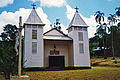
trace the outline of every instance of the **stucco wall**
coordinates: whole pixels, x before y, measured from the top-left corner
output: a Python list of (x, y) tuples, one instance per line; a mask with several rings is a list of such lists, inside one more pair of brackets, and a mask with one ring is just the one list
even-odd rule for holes
[[(88, 66), (89, 68), (90, 64), (90, 60), (89, 49), (89, 43), (88, 39), (89, 41), (88, 37), (88, 33), (89, 32), (85, 31), (74, 30), (74, 27), (72, 27), (72, 31), (68, 33), (69, 36), (73, 38), (73, 53), (74, 61), (74, 65), (75, 67), (79, 67), (79, 66), (83, 67), (86, 66), (84, 67)], [(79, 47), (79, 43), (83, 43), (84, 45), (84, 53), (82, 53), (84, 54), (80, 53)], [(78, 34), (78, 32), (83, 32), (83, 41), (79, 41)]]
[(74, 61), (73, 48), (73, 41), (72, 41), (70, 42), (69, 42), (68, 46), (68, 50), (69, 56), (68, 54), (69, 62), (69, 67), (73, 67), (74, 65)]
[(56, 46), (56, 50), (57, 50), (61, 53), (59, 55), (53, 55), (55, 56), (65, 56), (65, 67), (68, 67), (69, 65), (69, 47), (68, 47), (70, 43), (69, 41), (53, 41), (45, 40), (45, 44), (44, 42), (45, 46), (44, 45), (45, 52), (44, 57), (45, 55), (44, 60), (45, 61), (44, 64), (45, 67), (49, 67), (49, 56), (54, 56), (52, 55), (50, 55), (50, 50), (53, 50), (54, 48), (54, 43)]
[[(25, 32), (24, 47), (24, 66), (27, 67), (43, 67), (44, 66), (43, 63), (44, 54), (43, 45), (43, 30), (41, 25), (41, 28), (32, 28), (33, 25), (25, 25)], [(37, 53), (35, 54), (32, 53), (32, 42), (37, 42)], [(32, 29), (35, 30), (37, 30), (37, 40), (33, 40), (32, 37)], [(31, 26), (31, 28), (27, 28), (27, 26)]]

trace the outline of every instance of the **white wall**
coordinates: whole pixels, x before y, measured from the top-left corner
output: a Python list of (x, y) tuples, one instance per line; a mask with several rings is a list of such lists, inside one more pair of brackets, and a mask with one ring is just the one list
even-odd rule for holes
[(73, 41), (71, 41), (70, 43), (69, 41), (68, 48), (69, 48), (68, 50), (69, 56), (68, 54), (69, 62), (69, 67), (73, 67), (74, 65), (74, 61), (73, 48)]
[[(43, 46), (44, 48), (43, 43), (43, 29), (41, 28), (44, 26), (40, 26), (42, 27), (40, 28), (32, 28), (32, 26), (31, 24), (31, 27), (31, 28), (27, 28), (27, 26), (30, 26), (30, 25), (25, 25), (25, 32), (24, 47), (24, 62), (25, 62), (24, 66), (27, 67), (44, 67), (44, 61), (43, 63), (44, 57), (44, 53)], [(35, 54), (32, 53), (32, 42), (37, 42), (37, 53)], [(33, 40), (32, 37), (32, 29), (34, 29), (35, 31), (37, 29), (37, 36), (37, 40)]]
[[(89, 49), (88, 35), (88, 32), (86, 31), (82, 31), (74, 30), (74, 27), (72, 27), (72, 31), (68, 33), (69, 36), (73, 38), (73, 52), (74, 56), (73, 54), (74, 60), (74, 66), (76, 67), (80, 67), (78, 66), (83, 67), (87, 67), (88, 66), (89, 67), (90, 66), (90, 62)], [(84, 45), (84, 54), (80, 53), (79, 50), (79, 43), (83, 43)], [(78, 32), (83, 32), (83, 41), (79, 41), (78, 36)]]
[(54, 48), (54, 43), (56, 46), (56, 51), (57, 49), (60, 53), (60, 55), (55, 55), (58, 56), (64, 56), (65, 58), (65, 67), (68, 67), (69, 65), (69, 57), (68, 48), (69, 50), (68, 46), (69, 42), (65, 41), (47, 41), (46, 39), (45, 43), (45, 47), (44, 45), (45, 49), (45, 59), (44, 57), (45, 63), (44, 62), (45, 66), (45, 67), (49, 67), (49, 56), (56, 56), (54, 55), (50, 55), (50, 50), (53, 50)]

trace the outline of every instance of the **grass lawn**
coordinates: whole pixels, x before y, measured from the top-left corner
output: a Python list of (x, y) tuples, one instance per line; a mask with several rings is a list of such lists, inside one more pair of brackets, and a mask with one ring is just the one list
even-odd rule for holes
[(116, 67), (120, 67), (120, 57), (116, 57), (114, 61), (112, 58), (113, 57), (108, 57), (107, 59), (101, 58), (92, 58), (91, 60), (91, 64), (94, 66), (109, 66)]
[(92, 69), (78, 70), (74, 70), (58, 71), (40, 71), (30, 72), (26, 72), (27, 75), (29, 75), (31, 80), (120, 80), (120, 67), (92, 67)]
[(3, 75), (0, 75), (0, 80), (4, 80), (5, 79), (1, 76)]
[[(58, 71), (38, 71), (30, 72), (26, 72), (24, 73), (30, 76), (30, 80), (120, 80), (120, 58), (116, 58), (116, 60), (112, 60), (112, 58), (102, 59), (104, 58), (92, 58), (91, 60), (91, 64), (95, 66), (91, 68), (93, 69), (74, 70)], [(2, 76), (0, 74), (0, 80), (3, 80)], [(102, 67), (97, 67), (99, 66), (104, 66)], [(117, 62), (117, 63), (114, 62), (118, 61)], [(108, 67), (105, 67), (106, 66)]]

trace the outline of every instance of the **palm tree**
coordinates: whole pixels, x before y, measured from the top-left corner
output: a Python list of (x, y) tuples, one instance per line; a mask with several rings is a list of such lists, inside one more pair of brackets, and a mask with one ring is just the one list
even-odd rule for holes
[(116, 13), (114, 13), (118, 16), (116, 17), (120, 17), (120, 7), (118, 7), (114, 10), (116, 10)]
[(106, 44), (105, 46), (106, 42), (107, 29), (109, 28), (106, 23), (102, 23), (104, 24), (97, 25), (98, 29), (97, 27), (96, 34), (94, 35), (98, 36), (99, 36), (99, 37), (102, 41), (102, 46), (104, 47), (102, 47), (104, 55), (104, 59), (108, 58), (106, 57), (106, 53), (105, 48), (106, 50)]
[(106, 25), (108, 24), (105, 23), (103, 24), (95, 26), (98, 27), (96, 31), (96, 32), (99, 36), (101, 39), (106, 33), (107, 35), (106, 29), (107, 31), (107, 26)]
[(113, 59), (116, 59), (114, 58), (115, 56), (114, 50), (113, 37), (113, 27), (112, 29), (114, 23), (115, 25), (116, 21), (117, 23), (116, 14), (112, 14), (114, 15), (110, 14), (109, 18), (108, 16), (108, 21), (111, 28), (111, 32), (112, 44), (112, 49)]
[(117, 21), (116, 16), (116, 14), (109, 14), (110, 16), (108, 18), (109, 25), (113, 26), (113, 23), (114, 25)]
[(107, 28), (108, 28), (106, 23), (101, 24), (103, 23), (100, 23), (103, 21), (104, 22), (104, 13), (99, 11), (98, 10), (95, 14), (95, 19), (96, 21), (99, 25), (96, 26), (98, 27), (96, 31), (96, 35), (100, 37), (99, 38), (103, 39), (102, 40), (102, 42), (104, 49), (104, 58), (106, 58), (105, 53), (105, 40), (104, 42), (105, 35), (108, 33), (106, 32)]
[(95, 14), (95, 19), (98, 24), (101, 24), (101, 21), (104, 21), (104, 13), (103, 12), (97, 11)]

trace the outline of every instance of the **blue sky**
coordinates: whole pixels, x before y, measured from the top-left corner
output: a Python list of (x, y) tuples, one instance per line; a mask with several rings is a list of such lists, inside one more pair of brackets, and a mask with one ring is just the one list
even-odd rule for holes
[[(41, 17), (44, 17), (42, 16), (41, 16), (42, 15), (46, 15), (45, 16), (47, 15), (46, 19), (49, 20), (45, 23), (47, 23), (47, 22), (52, 24), (54, 23), (56, 19), (60, 19), (60, 20), (63, 25), (63, 26), (67, 27), (69, 25), (70, 21), (70, 20), (74, 14), (74, 9), (76, 6), (79, 7), (79, 11), (81, 15), (85, 20), (86, 24), (87, 22), (89, 26), (93, 26), (91, 28), (91, 30), (94, 29), (94, 32), (89, 34), (91, 35), (89, 36), (93, 36), (93, 34), (95, 31), (95, 29), (93, 25), (96, 25), (95, 22), (89, 22), (93, 20), (93, 16), (95, 12), (99, 10), (105, 13), (105, 15), (107, 18), (109, 14), (113, 14), (115, 13), (115, 9), (116, 7), (120, 7), (120, 0), (0, 0), (0, 26), (6, 25), (5, 24), (9, 23), (13, 24), (14, 22), (15, 21), (15, 25), (17, 21), (13, 20), (9, 21), (7, 20), (8, 18), (7, 14), (8, 15), (15, 16), (11, 18), (18, 19), (16, 18), (17, 14), (19, 16), (21, 12), (24, 16), (25, 15), (29, 15), (30, 11), (29, 12), (28, 10), (32, 9), (32, 8), (31, 4), (34, 3), (38, 6), (35, 7), (39, 8), (38, 7), (43, 10), (43, 13), (40, 12), (40, 13), (38, 13), (40, 16)], [(22, 13), (22, 11), (24, 12), (25, 11), (27, 12), (28, 11), (28, 14), (26, 13), (27, 14)], [(22, 8), (25, 10), (22, 10), (20, 12), (20, 8)], [(1, 28), (3, 27), (0, 27)]]

